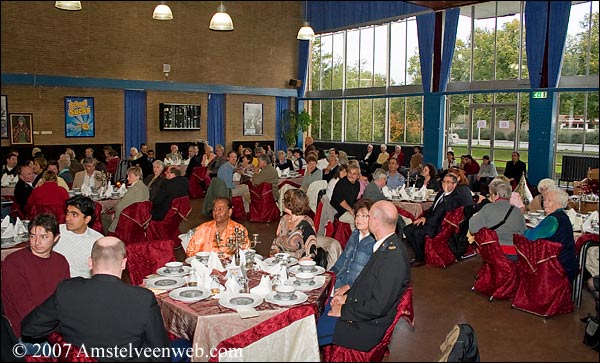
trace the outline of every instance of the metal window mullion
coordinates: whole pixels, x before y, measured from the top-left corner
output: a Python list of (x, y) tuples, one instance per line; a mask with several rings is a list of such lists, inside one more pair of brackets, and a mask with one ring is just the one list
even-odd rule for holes
[(495, 23), (494, 36), (494, 50), (493, 69), (493, 80), (497, 80), (497, 38), (498, 32), (497, 28), (498, 24), (498, 1), (496, 1), (495, 4), (495, 15), (494, 19)]
[[(518, 64), (518, 80), (521, 80), (522, 76), (522, 71), (523, 49), (522, 44), (523, 46), (523, 34), (524, 24), (523, 22), (524, 16), (523, 12), (524, 8), (524, 1), (520, 1), (520, 12), (519, 16), (520, 20), (519, 33), (519, 43)], [(515, 140), (517, 140), (516, 135), (515, 133)]]

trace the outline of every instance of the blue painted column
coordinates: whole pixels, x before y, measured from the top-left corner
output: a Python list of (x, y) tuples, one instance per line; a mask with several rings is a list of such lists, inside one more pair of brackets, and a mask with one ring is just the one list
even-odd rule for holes
[(424, 163), (431, 163), (439, 169), (442, 165), (444, 149), (444, 127), (445, 111), (446, 97), (435, 93), (425, 93), (423, 104), (424, 115), (423, 146)]
[(544, 178), (552, 178), (555, 163), (554, 144), (556, 129), (555, 119), (558, 107), (558, 96), (556, 92), (552, 91), (548, 91), (547, 98), (533, 98), (530, 92), (529, 99), (530, 104), (529, 111), (530, 118), (529, 133), (529, 150), (528, 169), (527, 174), (529, 183), (536, 186), (540, 180)]

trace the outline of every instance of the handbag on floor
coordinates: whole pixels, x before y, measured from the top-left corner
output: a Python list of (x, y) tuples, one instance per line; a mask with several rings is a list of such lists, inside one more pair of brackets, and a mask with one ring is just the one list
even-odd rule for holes
[(584, 334), (583, 343), (589, 346), (596, 351), (600, 351), (600, 323), (598, 318), (590, 315), (587, 319)]

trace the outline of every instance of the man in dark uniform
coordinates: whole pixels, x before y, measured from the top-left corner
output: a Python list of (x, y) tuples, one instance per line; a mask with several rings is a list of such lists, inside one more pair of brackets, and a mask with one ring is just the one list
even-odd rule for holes
[[(410, 283), (410, 268), (408, 262), (408, 254), (399, 236), (395, 234), (396, 222), (398, 215), (396, 207), (390, 201), (380, 201), (373, 204), (369, 214), (369, 229), (375, 237), (374, 253), (351, 287), (346, 285), (338, 289), (331, 301), (331, 310), (327, 315), (339, 318), (334, 326), (329, 325), (329, 329), (334, 328), (332, 344), (367, 352), (380, 342), (389, 326), (393, 323), (397, 310), (397, 305)], [(328, 332), (318, 331), (320, 338)]]
[(513, 189), (517, 186), (520, 181), (522, 176), (526, 174), (526, 164), (520, 160), (520, 154), (517, 152), (512, 152), (512, 160), (507, 162), (505, 169), (504, 174), (509, 180)]

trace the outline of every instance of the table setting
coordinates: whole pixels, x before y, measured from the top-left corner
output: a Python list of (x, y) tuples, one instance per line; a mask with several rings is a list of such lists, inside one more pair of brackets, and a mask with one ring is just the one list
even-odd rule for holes
[(29, 220), (21, 220), (18, 216), (16, 219), (14, 225), (11, 221), (10, 216), (6, 216), (1, 223), (1, 248), (8, 248), (13, 247), (21, 243), (29, 240), (29, 234), (28, 230)]

